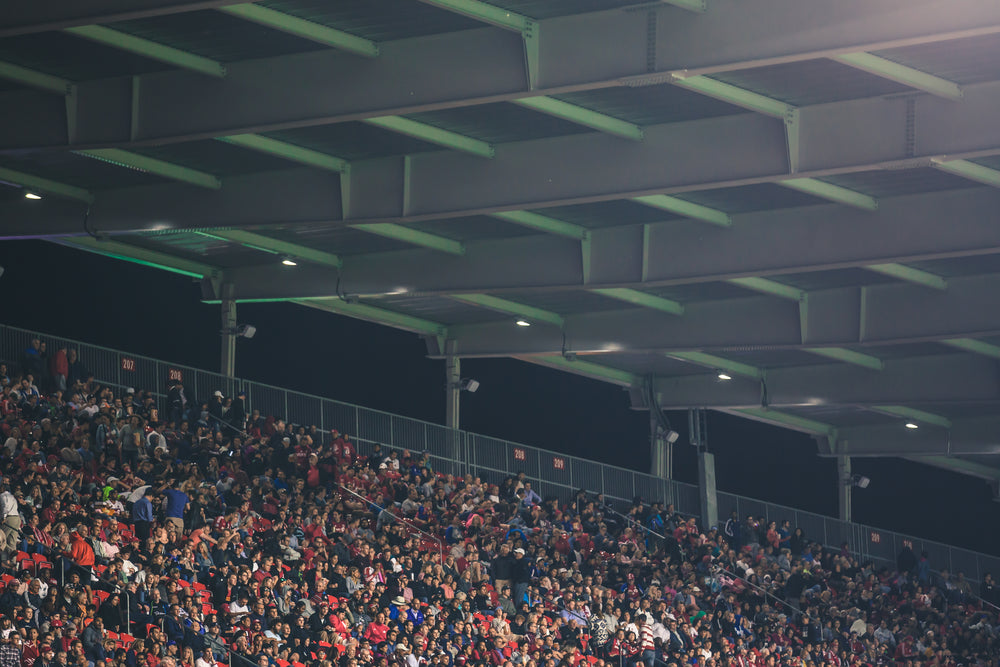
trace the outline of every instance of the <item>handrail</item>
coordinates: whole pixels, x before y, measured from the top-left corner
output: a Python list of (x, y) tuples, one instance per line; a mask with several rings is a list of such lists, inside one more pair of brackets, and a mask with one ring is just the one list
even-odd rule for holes
[(442, 564), (444, 561), (444, 542), (432, 534), (417, 527), (404, 518), (377, 504), (345, 486), (339, 483), (335, 483), (340, 489), (352, 495), (368, 505), (375, 507), (391, 516), (403, 525), (421, 534), (426, 536), (438, 544)]

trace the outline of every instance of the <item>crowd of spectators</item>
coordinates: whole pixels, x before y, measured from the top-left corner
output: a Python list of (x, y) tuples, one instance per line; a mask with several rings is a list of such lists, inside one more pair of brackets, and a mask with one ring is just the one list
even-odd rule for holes
[(436, 473), (428, 454), (373, 447), (361, 456), (349, 437), (247, 410), (246, 396), (196, 398), (177, 382), (159, 400), (149, 393), (103, 386), (88, 375), (71, 349), (46, 358), (37, 340), (21, 359), (0, 369), (0, 462), (4, 542), (0, 602), (0, 667), (357, 667), (361, 665), (542, 666), (843, 667), (869, 665), (999, 667), (998, 593), (988, 574), (976, 591), (961, 573), (934, 572), (926, 556), (903, 551), (895, 568), (877, 567), (844, 550), (827, 550), (787, 523), (734, 515), (722, 528), (703, 526), (657, 501), (618, 507), (581, 489), (573, 498), (541, 498), (522, 472), (492, 479)]

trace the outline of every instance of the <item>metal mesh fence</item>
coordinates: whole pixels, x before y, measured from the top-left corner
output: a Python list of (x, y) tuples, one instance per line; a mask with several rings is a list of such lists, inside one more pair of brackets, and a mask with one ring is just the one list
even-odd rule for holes
[[(328, 432), (334, 429), (351, 436), (360, 454), (369, 455), (374, 444), (429, 453), (435, 470), (454, 475), (474, 474), (499, 483), (501, 476), (523, 470), (541, 496), (569, 500), (579, 487), (621, 503), (630, 503), (637, 495), (647, 502), (672, 503), (682, 515), (700, 515), (700, 494), (697, 486), (498, 439), (451, 429), (435, 424), (254, 382), (229, 378), (215, 373), (48, 335), (39, 335), (51, 354), (61, 347), (77, 350), (81, 361), (99, 383), (110, 385), (121, 391), (129, 387), (153, 392), (163, 410), (168, 380), (182, 379), (190, 397), (205, 402), (218, 390), (231, 397), (241, 389), (247, 391), (247, 409)], [(978, 582), (986, 572), (1000, 573), (1000, 558), (921, 539), (719, 491), (718, 505), (721, 522), (735, 510), (741, 519), (749, 515), (779, 522), (787, 518), (793, 527), (801, 527), (807, 538), (834, 548), (846, 543), (851, 552), (890, 566), (905, 544), (919, 554), (926, 550), (934, 568), (964, 573), (967, 579)], [(0, 324), (0, 360), (16, 367), (36, 333)]]

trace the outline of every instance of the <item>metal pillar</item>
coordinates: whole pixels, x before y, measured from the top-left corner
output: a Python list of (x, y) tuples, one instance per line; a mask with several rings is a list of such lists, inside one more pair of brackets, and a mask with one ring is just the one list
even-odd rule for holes
[(667, 479), (672, 479), (672, 453), (673, 445), (667, 441), (666, 434), (661, 427), (656, 416), (655, 411), (650, 409), (650, 435), (651, 457), (651, 474), (658, 478)]
[(445, 344), (446, 408), (446, 426), (456, 430), (460, 428), (461, 369), (460, 360), (456, 353), (456, 340), (447, 340)]
[(234, 287), (231, 283), (222, 284), (221, 316), (221, 336), (222, 340), (221, 353), (221, 374), (231, 378), (235, 376), (236, 338), (236, 332), (237, 322), (235, 292)]
[(838, 456), (837, 461), (838, 483), (838, 502), (839, 518), (844, 521), (852, 521), (852, 496), (853, 490), (851, 460), (850, 456)]
[(689, 431), (691, 444), (698, 449), (699, 488), (702, 528), (705, 532), (712, 527), (718, 525), (718, 505), (715, 470), (714, 455), (707, 452), (707, 411), (696, 408), (689, 411)]

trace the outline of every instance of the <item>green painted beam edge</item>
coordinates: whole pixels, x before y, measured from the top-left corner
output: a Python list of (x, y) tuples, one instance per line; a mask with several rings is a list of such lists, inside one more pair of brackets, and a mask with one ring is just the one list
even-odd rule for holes
[(997, 359), (1000, 359), (1000, 347), (986, 342), (970, 338), (956, 338), (942, 340), (941, 343), (957, 349), (972, 353), (979, 354)]
[(875, 370), (883, 370), (884, 366), (884, 362), (876, 357), (851, 350), (837, 347), (820, 347), (818, 348), (803, 348), (808, 352), (831, 359)]
[(652, 295), (630, 288), (594, 288), (589, 290), (594, 293), (635, 305), (660, 311), (675, 315), (684, 315), (684, 306), (676, 301)]
[(794, 106), (736, 86), (703, 75), (687, 77), (680, 73), (673, 73), (671, 83), (723, 101), (767, 115), (785, 119), (795, 110)]
[(733, 218), (724, 212), (668, 195), (659, 194), (634, 197), (633, 201), (649, 206), (674, 213), (683, 216), (726, 227), (731, 226)]
[(934, 157), (931, 161), (934, 167), (942, 171), (974, 181), (995, 187), (1000, 187), (1000, 171), (964, 159), (954, 160), (948, 160)]
[(532, 22), (530, 18), (478, 0), (419, 0), (431, 5), (503, 28), (520, 32), (526, 30)]
[(603, 132), (632, 140), (642, 140), (644, 136), (643, 130), (640, 126), (548, 96), (538, 96), (513, 100), (516, 104)]
[(408, 243), (459, 256), (463, 256), (466, 250), (464, 244), (458, 241), (418, 230), (412, 229), (396, 223), (360, 223), (348, 225), (352, 228)]
[(925, 411), (904, 406), (872, 406), (871, 409), (877, 411), (900, 417), (913, 419), (913, 420), (947, 428), (951, 428), (951, 421), (946, 417)]
[(947, 288), (947, 281), (941, 277), (922, 270), (895, 263), (869, 265), (865, 267), (870, 270), (881, 274), (893, 277), (909, 282), (929, 287), (936, 289), (943, 290)]
[(872, 211), (878, 210), (878, 200), (873, 197), (830, 183), (815, 178), (796, 178), (777, 182), (779, 185), (821, 198), (862, 209)]
[(375, 42), (331, 27), (251, 3), (246, 3), (219, 7), (218, 10), (228, 14), (313, 41), (368, 57), (375, 57), (379, 55), (379, 47)]
[(67, 95), (73, 82), (55, 76), (36, 71), (6, 62), (0, 62), (0, 78), (11, 80), (28, 86), (45, 90), (56, 94)]
[(228, 241), (239, 243), (253, 248), (257, 248), (277, 254), (291, 255), (296, 258), (318, 264), (340, 268), (342, 264), (342, 259), (334, 254), (321, 251), (294, 243), (280, 240), (243, 230), (217, 230), (206, 234)]
[(661, 0), (661, 3), (671, 5), (690, 11), (701, 13), (707, 10), (707, 4), (706, 0)]
[(534, 229), (579, 240), (583, 240), (589, 237), (589, 230), (582, 226), (523, 210), (496, 212), (489, 215), (492, 217)]
[(0, 179), (22, 186), (26, 190), (70, 198), (89, 203), (94, 202), (94, 196), (85, 189), (65, 184), (45, 178), (6, 168), (0, 166)]
[(624, 386), (631, 386), (640, 384), (640, 378), (626, 371), (579, 359), (571, 361), (561, 356), (516, 356), (515, 358), (526, 362), (558, 369)]
[(360, 303), (348, 303), (337, 297), (324, 297), (312, 299), (290, 299), (293, 303), (370, 321), (427, 335), (447, 336), (447, 326), (402, 313), (391, 311)]
[(859, 52), (837, 55), (833, 59), (841, 63), (902, 84), (942, 97), (953, 100), (960, 100), (963, 96), (962, 88), (954, 82), (939, 77), (866, 52)]
[(789, 414), (783, 412), (761, 408), (736, 408), (726, 412), (746, 415), (750, 417), (755, 417), (761, 420), (792, 427), (819, 435), (834, 436), (837, 429), (832, 425)]
[(795, 287), (765, 278), (759, 277), (727, 278), (727, 282), (744, 288), (779, 297), (797, 301), (803, 301), (806, 297), (806, 292)]
[(64, 30), (71, 34), (116, 48), (134, 53), (175, 66), (221, 78), (226, 75), (226, 67), (220, 63), (204, 57), (99, 25), (90, 25), (65, 28)]
[(74, 151), (75, 153), (121, 166), (136, 169), (171, 179), (211, 189), (221, 189), (221, 181), (213, 175), (193, 169), (143, 155), (119, 149), (108, 148), (101, 149)]
[(347, 169), (348, 165), (347, 161), (337, 157), (261, 135), (255, 134), (242, 134), (215, 138), (220, 141), (287, 159), (291, 161), (332, 171), (342, 173)]
[(449, 148), (466, 152), (483, 157), (492, 158), (495, 154), (495, 150), (492, 144), (447, 130), (416, 121), (400, 116), (383, 116), (374, 118), (364, 119), (366, 123)]
[(182, 258), (174, 257), (162, 252), (135, 247), (112, 240), (98, 240), (88, 237), (65, 237), (52, 240), (58, 244), (116, 259), (200, 279), (218, 272), (218, 268)]
[(561, 315), (527, 305), (486, 294), (469, 293), (471, 294), (458, 294), (448, 295), (451, 299), (472, 305), (483, 307), (532, 320), (544, 322), (560, 327), (564, 326), (564, 320)]
[(763, 374), (761, 370), (751, 365), (726, 359), (715, 355), (695, 351), (689, 352), (669, 352), (665, 356), (709, 368), (727, 371), (736, 374), (753, 379), (760, 379)]

